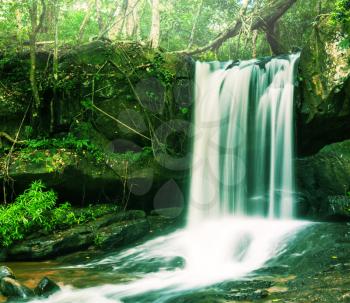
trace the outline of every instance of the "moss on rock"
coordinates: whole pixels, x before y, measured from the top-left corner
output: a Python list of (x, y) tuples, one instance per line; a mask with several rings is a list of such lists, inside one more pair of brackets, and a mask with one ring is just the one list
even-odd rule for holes
[(350, 56), (350, 49), (342, 47), (341, 42), (347, 34), (342, 27), (332, 23), (329, 16), (325, 16), (320, 18), (314, 28), (314, 33), (308, 44), (302, 51), (300, 61), (301, 92), (302, 96), (299, 106), (299, 143), (300, 149), (302, 153), (309, 154), (316, 152), (323, 146), (330, 143), (350, 138), (350, 64), (349, 60)]

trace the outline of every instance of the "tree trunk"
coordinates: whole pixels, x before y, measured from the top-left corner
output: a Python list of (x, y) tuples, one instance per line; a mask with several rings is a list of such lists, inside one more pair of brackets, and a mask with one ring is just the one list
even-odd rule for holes
[(32, 0), (29, 4), (29, 11), (31, 27), (29, 37), (30, 35), (30, 71), (29, 78), (33, 95), (32, 118), (33, 129), (37, 129), (35, 128), (38, 127), (39, 115), (39, 110), (41, 106), (41, 101), (38, 88), (36, 77), (36, 42), (38, 33), (41, 29), (45, 18), (46, 10), (46, 5), (45, 0), (41, 0), (42, 11), (38, 22), (38, 0)]
[(257, 44), (258, 34), (258, 30), (254, 30), (252, 34), (252, 44), (253, 48), (252, 53), (252, 58), (256, 58), (257, 56)]
[(128, 0), (128, 4), (126, 13), (125, 26), (124, 33), (127, 38), (131, 38), (135, 36), (137, 32), (138, 24), (138, 4), (139, 0)]
[(93, 4), (93, 0), (90, 0), (88, 6), (86, 13), (82, 22), (80, 26), (78, 35), (77, 36), (77, 42), (79, 43), (82, 41), (86, 27), (90, 20), (92, 12)]
[(30, 7), (31, 32), (30, 33), (30, 75), (29, 75), (32, 92), (34, 101), (32, 110), (33, 124), (36, 124), (38, 119), (38, 113), (41, 101), (38, 90), (36, 78), (36, 44), (38, 21), (37, 22), (38, 16), (37, 18), (38, 10), (38, 4), (36, 0), (33, 0)]
[(122, 33), (122, 30), (124, 26), (126, 15), (128, 3), (128, 0), (123, 0), (123, 2), (121, 6), (115, 5), (117, 6), (114, 15), (114, 19), (112, 23), (112, 25), (108, 30), (108, 35), (109, 39), (114, 40)]
[(22, 20), (22, 14), (21, 10), (17, 9), (16, 8), (15, 13), (17, 29), (17, 39), (20, 41), (22, 41), (22, 31), (23, 27)]
[(152, 0), (152, 22), (149, 40), (150, 40), (150, 44), (152, 48), (157, 48), (159, 47), (160, 33), (160, 19), (159, 4), (159, 0)]
[[(55, 121), (60, 119), (60, 110), (58, 110), (58, 115), (55, 114), (55, 108), (60, 108), (62, 107), (57, 104), (62, 102), (58, 99), (57, 93), (58, 71), (58, 46), (59, 36), (58, 26), (59, 8), (58, 1), (60, 0), (54, 0), (54, 41), (53, 64), (53, 76), (54, 80), (53, 87), (53, 98), (50, 105), (50, 113), (51, 117), (50, 122), (50, 130), (51, 134), (54, 130), (56, 122), (60, 123), (60, 121)], [(58, 119), (55, 118), (58, 117)]]
[[(266, 6), (261, 8), (252, 21), (251, 30), (255, 30), (261, 28), (265, 29), (268, 24), (274, 24), (294, 3), (298, 0), (272, 0), (270, 4)], [(249, 1), (244, 0), (242, 7), (239, 15), (231, 25), (214, 40), (208, 44), (202, 47), (189, 51), (188, 50), (175, 52), (177, 53), (192, 55), (218, 48), (227, 40), (239, 34), (240, 30), (242, 26), (243, 18), (246, 13)]]
[(43, 33), (51, 33), (54, 31), (54, 27), (55, 9), (55, 0), (48, 0), (47, 3), (46, 11), (42, 26), (41, 27), (40, 32)]
[(194, 20), (193, 26), (191, 32), (187, 49), (191, 49), (192, 45), (193, 45), (195, 32), (197, 27), (198, 21), (200, 17), (203, 7), (204, 0), (201, 0), (201, 1), (198, 7), (197, 13)]
[(104, 28), (104, 24), (101, 10), (101, 0), (95, 0), (95, 3), (96, 13), (98, 24), (100, 34), (102, 32)]
[(274, 23), (275, 24), (271, 24), (266, 27), (266, 38), (270, 46), (271, 54), (274, 55), (279, 55), (285, 53), (285, 51), (279, 41), (278, 36), (276, 29), (276, 24)]

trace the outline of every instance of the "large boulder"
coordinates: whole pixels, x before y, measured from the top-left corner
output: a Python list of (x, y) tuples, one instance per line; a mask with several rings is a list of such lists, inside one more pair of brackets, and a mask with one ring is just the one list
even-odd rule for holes
[[(303, 207), (303, 214), (320, 218), (332, 215), (337, 215), (346, 216), (343, 205), (347, 201), (346, 196), (350, 190), (350, 139), (346, 141), (329, 145), (321, 149), (316, 155), (309, 157), (301, 158), (297, 160), (297, 176), (299, 189), (302, 195), (301, 199)], [(335, 200), (334, 196), (339, 196)], [(342, 196), (345, 198), (338, 198)]]
[(24, 261), (25, 260), (45, 260), (84, 250), (90, 247), (101, 248), (105, 249), (121, 247), (123, 245), (128, 244), (144, 236), (148, 233), (150, 228), (144, 212), (140, 211), (129, 211), (124, 213), (109, 214), (99, 218), (94, 221), (79, 225), (66, 230), (61, 231), (51, 234), (40, 233), (34, 234), (5, 250), (6, 260)]
[(15, 279), (15, 276), (13, 272), (9, 267), (5, 266), (0, 266), (0, 280), (7, 277), (10, 278)]
[(33, 297), (34, 297), (34, 292), (30, 289), (25, 286), (20, 284), (17, 280), (16, 280), (12, 278), (6, 277), (0, 280), (0, 291), (2, 295), (15, 302), (21, 301), (23, 300), (27, 300)]
[(341, 41), (348, 35), (342, 27), (332, 24), (329, 16), (321, 16), (315, 24), (314, 28), (314, 32), (308, 43), (302, 51), (299, 65), (301, 82), (301, 97), (298, 107), (298, 111), (299, 115), (298, 120), (299, 125), (298, 130), (298, 146), (301, 154), (306, 155), (313, 154), (325, 145), (350, 138), (350, 48), (342, 48)]

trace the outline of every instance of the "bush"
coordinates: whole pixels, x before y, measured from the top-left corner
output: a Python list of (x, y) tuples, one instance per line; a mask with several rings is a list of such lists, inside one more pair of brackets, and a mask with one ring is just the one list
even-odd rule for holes
[(57, 195), (53, 190), (47, 190), (42, 181), (34, 181), (31, 185), (24, 193), (17, 197), (14, 203), (2, 206), (0, 206), (0, 244), (6, 247), (10, 246), (14, 241), (23, 239), (27, 234), (36, 230), (43, 229), (47, 231), (69, 228), (70, 226), (88, 222), (93, 220), (112, 211), (117, 211), (119, 208), (105, 205), (95, 206), (90, 206), (85, 209), (77, 211), (72, 208), (71, 204), (67, 202), (56, 207)]
[(51, 190), (45, 192), (45, 185), (40, 181), (34, 181), (31, 185), (24, 193), (17, 197), (14, 203), (0, 207), (0, 230), (1, 244), (4, 246), (8, 246), (13, 243), (13, 241), (22, 239), (26, 234), (34, 228), (40, 226), (45, 228), (49, 228), (48, 212), (55, 206), (57, 198), (56, 193)]

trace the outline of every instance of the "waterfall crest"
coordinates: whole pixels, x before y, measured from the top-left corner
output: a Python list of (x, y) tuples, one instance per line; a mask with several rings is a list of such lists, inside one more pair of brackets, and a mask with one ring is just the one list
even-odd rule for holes
[(295, 68), (299, 55), (295, 54), (282, 58), (244, 61), (238, 64), (229, 63), (196, 63), (195, 112), (195, 128), (189, 205), (188, 224), (195, 224), (208, 218), (217, 218), (225, 215), (252, 216), (289, 219), (293, 217), (294, 209), (294, 171), (293, 166), (294, 136), (293, 129), (294, 125), (293, 114), (294, 80)]

